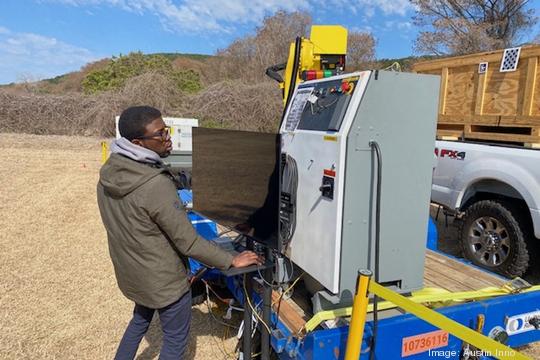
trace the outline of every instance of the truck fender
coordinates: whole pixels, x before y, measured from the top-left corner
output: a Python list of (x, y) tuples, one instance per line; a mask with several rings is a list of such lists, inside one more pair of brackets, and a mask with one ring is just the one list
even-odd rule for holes
[(454, 186), (457, 191), (455, 200), (456, 208), (460, 208), (463, 204), (465, 194), (468, 189), (475, 184), (483, 180), (493, 180), (504, 183), (516, 190), (521, 196), (529, 208), (533, 222), (535, 236), (540, 239), (540, 213), (539, 209), (540, 195), (540, 187), (537, 180), (531, 174), (531, 173), (521, 166), (508, 160), (502, 159), (487, 159), (483, 158), (469, 163), (462, 170), (461, 176), (456, 176)]

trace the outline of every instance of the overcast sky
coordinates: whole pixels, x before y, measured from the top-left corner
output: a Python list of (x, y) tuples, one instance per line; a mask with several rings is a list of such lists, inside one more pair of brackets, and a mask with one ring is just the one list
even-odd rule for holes
[[(416, 32), (411, 20), (414, 10), (407, 0), (304, 0), (292, 1), (262, 0), (49, 0), (0, 0), (0, 84), (51, 77), (76, 70), (88, 62), (102, 58), (137, 51), (146, 53), (169, 52), (212, 54), (218, 49), (226, 47), (232, 40), (253, 32), (266, 16), (271, 15), (280, 10), (293, 11), (297, 10), (310, 12), (315, 24), (340, 24), (351, 30), (370, 31), (377, 39), (376, 57), (381, 58), (393, 58), (411, 55)], [(529, 6), (539, 8), (540, 0), (533, 0)], [(540, 33), (538, 26), (530, 36)]]

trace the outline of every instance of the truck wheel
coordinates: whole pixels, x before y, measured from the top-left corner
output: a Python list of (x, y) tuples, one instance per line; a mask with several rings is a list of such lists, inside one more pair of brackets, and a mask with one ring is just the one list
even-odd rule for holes
[(519, 222), (520, 216), (517, 210), (511, 211), (512, 206), (501, 202), (485, 200), (474, 204), (467, 209), (460, 227), (459, 235), (464, 256), (475, 264), (511, 278), (523, 275), (528, 268), (529, 258), (525, 238)]

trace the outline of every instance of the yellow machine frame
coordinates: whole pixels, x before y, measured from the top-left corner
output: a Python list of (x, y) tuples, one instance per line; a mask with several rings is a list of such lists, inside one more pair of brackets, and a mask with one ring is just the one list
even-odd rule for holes
[[(294, 42), (290, 44), (288, 60), (285, 67), (284, 80), (280, 83), (280, 87), (283, 91), (283, 98), (284, 104), (286, 104), (291, 85), (301, 81), (300, 75), (303, 71), (314, 70), (325, 71), (324, 57), (330, 55), (345, 56), (347, 51), (347, 29), (341, 26), (335, 25), (312, 25), (311, 30), (310, 39), (301, 38), (300, 47), (300, 54), (297, 61), (296, 51), (296, 44), (299, 42)], [(329, 63), (327, 67), (331, 70), (335, 69), (336, 64)], [(293, 74), (295, 60), (298, 64), (296, 74)]]

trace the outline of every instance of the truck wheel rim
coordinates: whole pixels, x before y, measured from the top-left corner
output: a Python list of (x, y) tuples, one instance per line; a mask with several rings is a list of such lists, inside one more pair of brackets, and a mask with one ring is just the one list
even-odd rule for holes
[(510, 241), (509, 234), (505, 226), (499, 221), (492, 217), (482, 217), (475, 220), (469, 230), (468, 237), (469, 249), (476, 260), (482, 264), (489, 267), (496, 267), (502, 264), (508, 258), (510, 251)]

